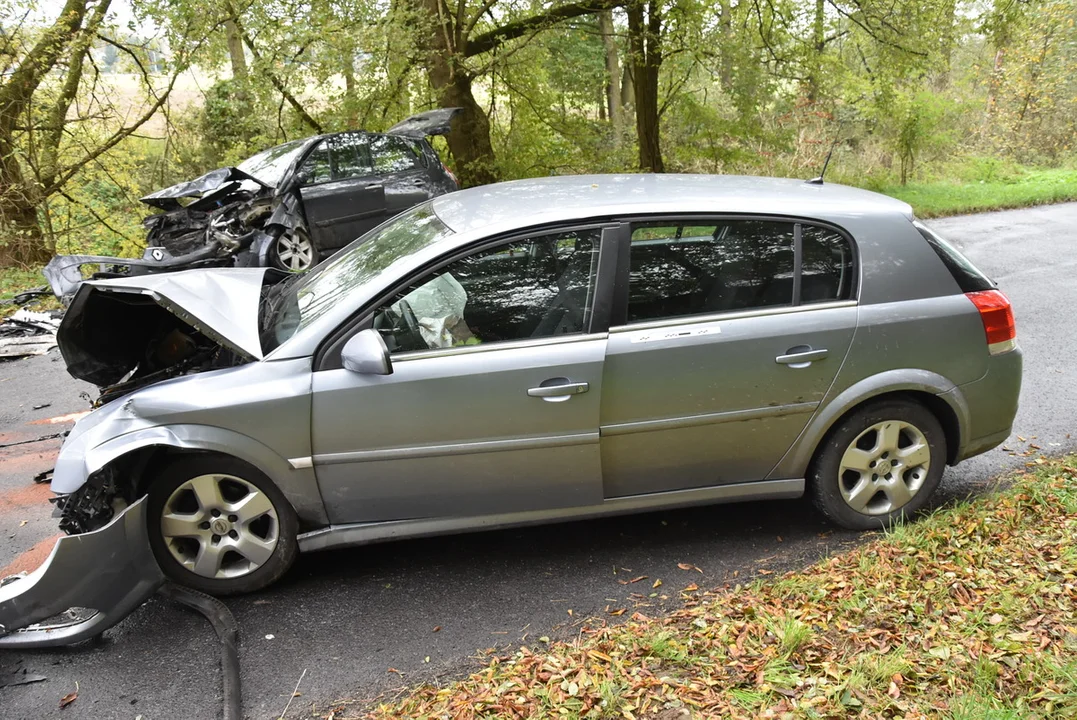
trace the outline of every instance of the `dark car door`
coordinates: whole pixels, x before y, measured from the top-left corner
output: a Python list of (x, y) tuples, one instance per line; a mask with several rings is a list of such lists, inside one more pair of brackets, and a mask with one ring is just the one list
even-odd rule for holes
[(322, 141), (308, 156), (300, 168), (301, 182), (300, 194), (302, 199), (304, 212), (313, 242), (322, 251), (340, 248), (382, 222), (386, 216), (386, 194), (382, 180), (374, 171), (367, 133), (349, 132), (332, 136)]
[(385, 189), (386, 217), (391, 217), (442, 192), (434, 187), (426, 166), (429, 161), (419, 141), (399, 136), (371, 134), (367, 138), (374, 173), (380, 177)]

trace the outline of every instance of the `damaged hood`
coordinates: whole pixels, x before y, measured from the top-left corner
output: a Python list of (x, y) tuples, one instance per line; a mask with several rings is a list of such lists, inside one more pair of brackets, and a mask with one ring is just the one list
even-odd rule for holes
[(160, 324), (161, 308), (217, 343), (246, 358), (259, 361), (263, 356), (259, 335), (259, 314), (263, 281), (268, 268), (218, 268), (86, 282), (80, 287), (57, 332), (57, 341), (71, 376), (102, 386), (118, 382), (138, 365)]
[(196, 179), (180, 183), (157, 191), (140, 198), (142, 203), (165, 210), (172, 210), (182, 207), (179, 199), (192, 198), (201, 198), (217, 191), (231, 183), (238, 184), (245, 180), (249, 180), (263, 187), (270, 187), (245, 172), (234, 167), (229, 167), (211, 171)]

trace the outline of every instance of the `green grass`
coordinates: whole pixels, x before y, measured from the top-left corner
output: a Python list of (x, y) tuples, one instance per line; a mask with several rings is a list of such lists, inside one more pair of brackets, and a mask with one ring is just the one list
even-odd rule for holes
[(1061, 169), (1025, 170), (1003, 178), (962, 182), (952, 181), (940, 181), (884, 186), (878, 191), (909, 203), (919, 217), (926, 218), (1032, 206), (1077, 200), (1077, 170)]
[[(26, 290), (43, 286), (47, 283), (39, 268), (24, 268), (10, 267), (8, 268), (0, 268), (0, 300), (7, 300)], [(50, 309), (55, 306), (50, 298), (32, 303), (28, 307), (35, 310)], [(18, 306), (6, 303), (0, 303), (0, 320), (17, 311)]]

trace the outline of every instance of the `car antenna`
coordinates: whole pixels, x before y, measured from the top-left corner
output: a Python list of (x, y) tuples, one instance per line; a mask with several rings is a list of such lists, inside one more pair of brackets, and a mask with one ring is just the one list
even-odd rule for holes
[(840, 139), (841, 134), (841, 130), (844, 124), (844, 119), (839, 125), (838, 131), (825, 159), (824, 164), (820, 173), (817, 177), (811, 179), (806, 181), (807, 184), (822, 185), (824, 181), (824, 176), (827, 169), (833, 153)]

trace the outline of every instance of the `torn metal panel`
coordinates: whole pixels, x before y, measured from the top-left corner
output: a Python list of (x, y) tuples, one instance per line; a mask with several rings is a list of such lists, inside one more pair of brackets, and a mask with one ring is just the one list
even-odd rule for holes
[(145, 512), (145, 497), (133, 503), (100, 530), (59, 539), (44, 564), (28, 576), (0, 586), (0, 649), (20, 649), (64, 646), (94, 637), (121, 621), (154, 593), (165, 580), (150, 549)]
[(50, 313), (41, 313), (20, 309), (0, 323), (0, 358), (14, 358), (45, 354), (57, 346), (56, 331), (60, 323), (59, 318)]
[(191, 205), (191, 203), (183, 204), (180, 200), (199, 199), (207, 199), (211, 196), (233, 192), (244, 182), (254, 183), (255, 188), (265, 188), (269, 186), (247, 173), (234, 167), (228, 167), (211, 171), (193, 180), (180, 183), (144, 196), (139, 200), (145, 204), (165, 210), (172, 210)]

